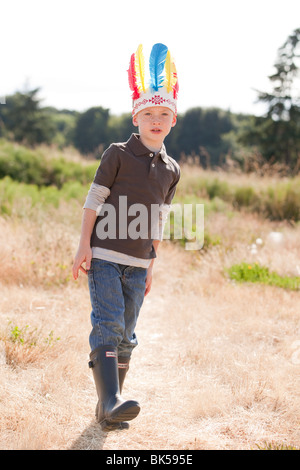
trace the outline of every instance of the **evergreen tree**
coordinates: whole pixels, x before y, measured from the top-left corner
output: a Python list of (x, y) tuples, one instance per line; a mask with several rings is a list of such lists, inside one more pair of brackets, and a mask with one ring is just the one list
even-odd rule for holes
[(300, 38), (300, 27), (289, 36), (283, 46), (279, 48), (277, 60), (274, 66), (276, 70), (269, 78), (273, 85), (273, 89), (271, 93), (263, 92), (258, 92), (258, 100), (267, 104), (268, 109), (265, 116), (255, 118), (253, 127), (241, 137), (241, 142), (258, 146), (262, 154), (265, 158), (283, 162), (291, 168), (295, 166), (300, 154), (300, 98), (299, 89), (297, 89), (297, 80), (299, 80)]
[(0, 119), (4, 128), (3, 133), (6, 136), (18, 142), (21, 142), (30, 146), (34, 146), (35, 144), (44, 143), (50, 144), (52, 140), (55, 130), (54, 126), (48, 115), (40, 106), (40, 101), (37, 96), (40, 89), (36, 87), (36, 89), (22, 93), (18, 92), (13, 95), (6, 98), (6, 104), (0, 107)]

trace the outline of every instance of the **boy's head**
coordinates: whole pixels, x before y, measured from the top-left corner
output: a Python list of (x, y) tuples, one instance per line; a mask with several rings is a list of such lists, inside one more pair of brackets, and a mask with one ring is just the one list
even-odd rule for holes
[(165, 138), (169, 133), (172, 127), (174, 127), (176, 123), (176, 117), (171, 108), (159, 106), (151, 106), (143, 109), (133, 116), (133, 124), (139, 128), (139, 132), (143, 143), (148, 146), (159, 149), (161, 146)]
[(128, 72), (129, 84), (132, 91), (133, 107), (132, 113), (133, 117), (145, 110), (151, 108), (166, 108), (171, 111), (176, 118), (177, 112), (178, 80), (176, 68), (172, 57), (166, 45), (158, 43), (153, 46), (151, 52), (149, 60), (149, 80), (147, 80), (144, 57), (141, 44), (136, 52), (131, 55), (130, 63)]

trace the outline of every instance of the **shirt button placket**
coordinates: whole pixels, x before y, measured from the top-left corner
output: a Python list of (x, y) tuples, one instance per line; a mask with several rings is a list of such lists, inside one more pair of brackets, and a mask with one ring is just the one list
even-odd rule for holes
[[(152, 159), (151, 167), (154, 168), (155, 166), (155, 164)], [(154, 155), (153, 153), (150, 153), (149, 156), (150, 157), (152, 158)]]
[(156, 179), (157, 177), (157, 157), (155, 157), (157, 156), (153, 157), (150, 167), (150, 178)]

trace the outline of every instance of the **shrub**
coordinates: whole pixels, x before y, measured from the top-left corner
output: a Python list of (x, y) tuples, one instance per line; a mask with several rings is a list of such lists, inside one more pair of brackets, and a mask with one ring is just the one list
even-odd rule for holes
[(228, 273), (230, 278), (238, 282), (249, 282), (256, 283), (256, 282), (288, 289), (291, 290), (300, 290), (300, 277), (295, 277), (281, 276), (274, 272), (270, 272), (268, 268), (264, 266), (261, 266), (257, 263), (251, 264), (244, 262), (243, 263), (234, 265), (228, 269)]
[(67, 181), (76, 181), (82, 184), (86, 184), (92, 181), (99, 162), (94, 162), (90, 164), (85, 164), (68, 160), (62, 157), (58, 158), (48, 158), (42, 151), (36, 150), (31, 150), (23, 146), (0, 140), (0, 179), (8, 176), (13, 180), (28, 184), (34, 184), (38, 186), (48, 186), (53, 185), (61, 188)]
[(265, 193), (262, 197), (263, 204), (261, 209), (265, 216), (272, 220), (287, 220), (300, 221), (300, 192), (299, 185), (293, 184), (290, 182), (283, 185), (279, 185), (275, 188), (268, 188)]
[(14, 214), (23, 217), (29, 214), (32, 209), (41, 208), (45, 209), (48, 206), (52, 206), (58, 208), (62, 201), (66, 201), (75, 200), (82, 204), (88, 191), (88, 186), (80, 184), (79, 182), (70, 181), (66, 183), (59, 189), (55, 186), (45, 186), (39, 187), (34, 184), (27, 184), (14, 181), (8, 176), (0, 180), (0, 214), (9, 216)]
[(251, 187), (239, 187), (241, 188), (236, 188), (234, 195), (233, 205), (238, 208), (245, 207), (250, 207), (254, 205), (257, 201), (258, 197), (255, 193), (254, 189)]
[(35, 328), (31, 328), (27, 325), (20, 327), (9, 322), (8, 324), (9, 328), (6, 332), (1, 330), (0, 334), (0, 338), (4, 345), (5, 356), (6, 364), (14, 368), (18, 367), (25, 368), (29, 365), (39, 361), (44, 355), (49, 354), (49, 349), (57, 343), (60, 339), (60, 337), (54, 336), (54, 332), (52, 331), (45, 337), (43, 337), (43, 332)]

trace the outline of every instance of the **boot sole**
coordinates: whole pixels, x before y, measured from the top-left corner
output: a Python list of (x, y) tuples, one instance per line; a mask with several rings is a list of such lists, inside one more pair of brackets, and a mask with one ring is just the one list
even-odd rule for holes
[(129, 429), (129, 423), (126, 422), (110, 423), (105, 420), (102, 422), (101, 423), (101, 427), (102, 431), (107, 432), (117, 430), (125, 430)]
[(125, 404), (128, 406), (121, 405), (119, 409), (115, 410), (107, 421), (109, 423), (121, 423), (119, 422), (134, 420), (132, 419), (136, 418), (140, 411), (140, 407), (137, 403), (135, 404), (131, 404), (133, 405)]
[(140, 411), (140, 405), (136, 402), (127, 402), (119, 407), (112, 413), (110, 417), (103, 420), (100, 424), (103, 431), (108, 431), (118, 429), (123, 429), (127, 427), (125, 421), (130, 421), (137, 417)]

